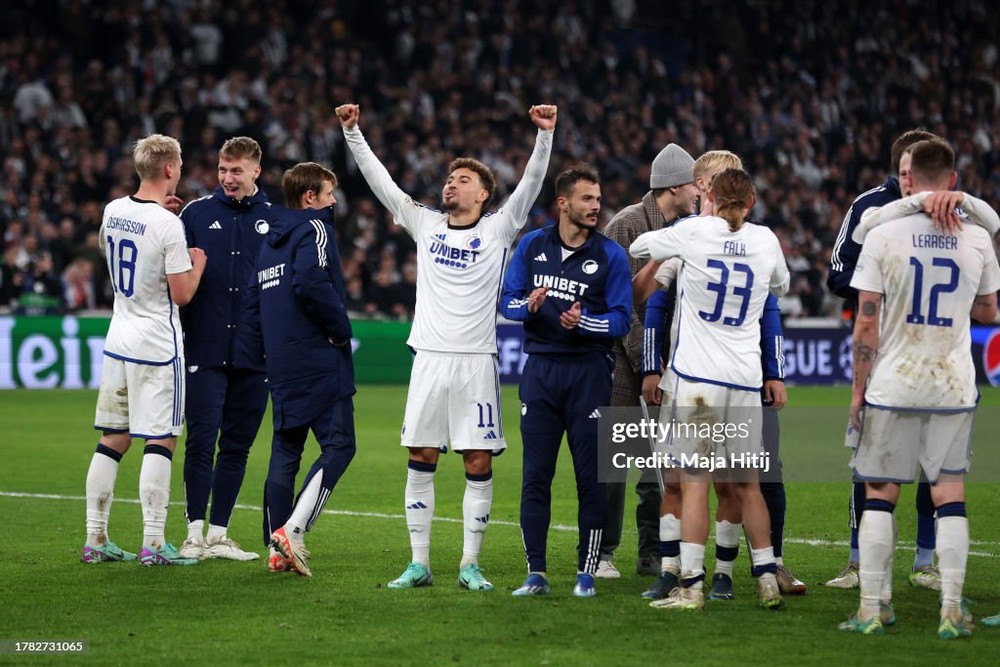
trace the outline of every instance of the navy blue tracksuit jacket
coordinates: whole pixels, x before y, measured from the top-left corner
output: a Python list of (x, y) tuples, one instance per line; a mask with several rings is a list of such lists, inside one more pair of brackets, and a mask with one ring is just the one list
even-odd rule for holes
[(210, 524), (227, 526), (244, 477), (247, 458), (266, 410), (267, 398), (261, 341), (247, 326), (244, 306), (246, 287), (254, 271), (253, 263), (264, 240), (271, 205), (261, 191), (239, 201), (229, 198), (219, 186), (212, 195), (190, 202), (180, 214), (189, 246), (204, 249), (207, 257), (206, 269), (196, 294), (180, 312), (185, 336), (187, 437), (185, 446), (184, 475), (187, 519), (191, 521), (205, 518), (210, 494), (212, 498)]
[[(625, 251), (614, 241), (595, 231), (582, 246), (563, 259), (564, 248), (555, 225), (527, 234), (518, 244), (504, 278), (500, 310), (507, 318), (524, 322), (526, 351), (529, 355), (520, 384), (523, 473), (520, 523), (530, 572), (546, 571), (546, 543), (550, 518), (551, 486), (563, 433), (567, 435), (577, 481), (579, 501), (578, 569), (593, 574), (597, 566), (606, 505), (605, 491), (598, 481), (598, 422), (601, 406), (610, 405), (613, 340), (628, 332), (632, 309), (631, 276)], [(559, 315), (571, 307), (577, 301), (582, 309), (580, 324), (570, 331), (559, 324)], [(530, 314), (526, 308), (529, 294), (538, 287), (550, 288), (538, 313)]]
[(322, 450), (303, 481), (303, 490), (317, 474), (323, 491), (316, 495), (307, 528), (318, 518), (333, 489), (352, 460), (356, 450), (352, 399), (355, 389), (351, 344), (352, 328), (347, 314), (345, 289), (329, 209), (292, 210), (274, 206), (266, 241), (258, 256), (253, 283), (248, 292), (247, 309), (253, 328), (262, 335), (274, 418), (274, 433), (264, 497), (265, 510), (263, 536), (266, 544), (272, 532), (284, 524), (292, 512), (294, 489), (308, 432), (312, 431)]
[(352, 331), (345, 304), (346, 296), (339, 258), (328, 209), (292, 210), (274, 206), (267, 239), (257, 258), (254, 280), (249, 292), (248, 311), (263, 338), (268, 383), (272, 394), (275, 429), (279, 430), (309, 423), (335, 401), (355, 394), (354, 374), (350, 343)]
[(829, 266), (827, 285), (831, 291), (848, 301), (854, 307), (857, 303), (857, 291), (849, 285), (862, 247), (852, 240), (852, 233), (860, 222), (862, 214), (869, 208), (882, 206), (902, 198), (898, 180), (893, 176), (888, 176), (883, 184), (860, 195), (855, 199), (845, 217), (836, 239)]

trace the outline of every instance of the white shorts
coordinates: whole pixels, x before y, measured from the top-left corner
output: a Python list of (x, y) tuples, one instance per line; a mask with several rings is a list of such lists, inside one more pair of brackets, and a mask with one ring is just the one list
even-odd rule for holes
[(678, 469), (699, 469), (712, 468), (711, 472), (732, 470), (736, 473), (751, 470), (764, 471), (762, 440), (762, 405), (759, 391), (738, 389), (687, 380), (672, 373), (673, 386), (664, 390), (665, 404), (668, 393), (673, 399), (660, 412), (661, 433), (668, 433), (664, 450)]
[(95, 428), (99, 430), (123, 432), (129, 432), (132, 437), (148, 439), (159, 439), (175, 437), (182, 433), (185, 380), (182, 358), (175, 359), (172, 363), (164, 365), (154, 365), (123, 361), (106, 355), (103, 360), (103, 366), (95, 419)]
[(941, 473), (962, 474), (968, 472), (971, 463), (974, 411), (955, 413), (941, 413), (889, 410), (870, 407), (864, 409), (860, 439), (850, 464), (859, 480), (902, 483), (914, 482), (918, 462), (930, 482), (936, 482)]
[(507, 448), (502, 423), (499, 377), (496, 356), (485, 354), (454, 354), (420, 351), (416, 355), (412, 369), (401, 436), (401, 445), (407, 447), (437, 447), (445, 451), (449, 444), (453, 450), (490, 450), (497, 454)]

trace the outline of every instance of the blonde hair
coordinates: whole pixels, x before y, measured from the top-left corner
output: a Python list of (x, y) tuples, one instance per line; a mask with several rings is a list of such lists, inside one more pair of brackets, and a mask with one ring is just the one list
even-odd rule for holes
[(250, 137), (242, 136), (233, 137), (225, 141), (219, 153), (220, 158), (234, 160), (238, 160), (242, 158), (248, 158), (253, 162), (259, 164), (262, 156), (262, 150), (260, 145), (257, 141)]
[(138, 140), (134, 145), (133, 156), (136, 171), (141, 180), (159, 180), (162, 176), (164, 166), (179, 160), (181, 156), (181, 148), (179, 143), (175, 138), (159, 134), (154, 134)]
[[(729, 168), (742, 169), (743, 165), (741, 158), (733, 152), (726, 150), (712, 150), (703, 154), (694, 162), (693, 171), (695, 179), (704, 177), (711, 172)], [(711, 183), (707, 183), (708, 187), (711, 188)]]
[(716, 175), (713, 182), (712, 191), (714, 198), (714, 214), (728, 222), (730, 231), (738, 231), (744, 222), (744, 212), (753, 200), (755, 189), (748, 173), (742, 169), (728, 168)]

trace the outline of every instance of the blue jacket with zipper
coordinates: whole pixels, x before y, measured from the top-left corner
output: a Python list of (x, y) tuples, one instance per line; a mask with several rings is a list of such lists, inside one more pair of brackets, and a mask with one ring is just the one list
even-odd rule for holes
[(221, 186), (210, 195), (191, 202), (180, 213), (189, 246), (203, 248), (207, 257), (206, 269), (196, 294), (188, 305), (180, 311), (185, 337), (185, 361), (188, 366), (221, 367), (264, 371), (261, 341), (248, 331), (245, 308), (245, 290), (254, 272), (254, 263), (268, 230), (271, 206), (262, 190), (238, 202), (225, 194)]

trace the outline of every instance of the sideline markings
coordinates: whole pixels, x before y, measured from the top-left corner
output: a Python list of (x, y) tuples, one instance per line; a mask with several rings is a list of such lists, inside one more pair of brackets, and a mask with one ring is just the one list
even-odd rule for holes
[[(0, 497), (52, 500), (87, 501), (85, 496), (0, 491)], [(405, 520), (405, 515), (374, 512), (364, 512), (345, 510), (325, 509), (322, 514), (327, 515), (398, 520)], [(806, 538), (784, 538), (785, 543), (805, 545), (815, 547), (849, 547), (849, 540), (829, 540)], [(1000, 558), (1000, 553), (988, 551), (970, 551), (968, 555), (987, 558)], [(981, 547), (1000, 547), (1000, 542), (971, 540), (969, 545)], [(550, 529), (563, 532), (576, 532), (578, 527), (552, 523)], [(434, 522), (462, 524), (464, 520), (455, 518), (435, 516)], [(520, 523), (500, 520), (491, 520), (489, 524), (520, 528)], [(234, 509), (262, 512), (262, 507), (237, 503)], [(115, 497), (114, 503), (139, 504), (139, 499)], [(898, 545), (896, 550), (915, 551), (915, 547)], [(171, 506), (185, 506), (185, 501), (170, 501)]]

